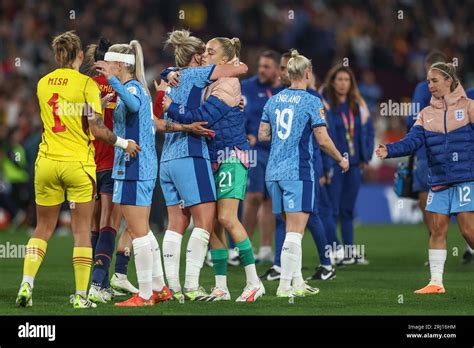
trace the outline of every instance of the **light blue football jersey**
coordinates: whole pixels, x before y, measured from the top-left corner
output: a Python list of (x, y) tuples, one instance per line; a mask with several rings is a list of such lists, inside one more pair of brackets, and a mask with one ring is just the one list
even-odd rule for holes
[[(180, 69), (180, 79), (179, 86), (170, 88), (168, 94), (174, 103), (180, 104), (185, 106), (189, 109), (197, 109), (201, 104), (203, 91), (212, 81), (209, 80), (216, 65), (209, 65), (202, 67), (196, 67)], [(187, 157), (201, 157), (209, 160), (209, 155), (206, 141), (203, 137), (185, 132), (176, 132), (174, 133), (166, 133), (161, 158), (161, 162)], [(173, 121), (165, 112), (164, 119), (166, 120)]]
[(261, 121), (270, 123), (272, 134), (270, 153), (266, 171), (266, 181), (297, 180), (314, 181), (313, 154), (313, 143), (314, 139), (313, 128), (327, 125), (324, 116), (324, 108), (321, 99), (307, 92), (306, 90), (287, 88), (277, 94), (268, 100), (264, 108)]
[[(134, 140), (142, 149), (137, 156), (133, 158), (120, 148), (115, 147), (113, 174), (112, 175), (113, 179), (128, 180), (149, 180), (156, 179), (157, 175), (157, 155), (155, 145), (155, 132), (156, 130), (152, 110), (152, 101), (150, 96), (139, 81), (135, 80), (128, 81), (121, 87), (121, 82), (114, 78), (108, 82), (116, 91), (118, 95), (116, 107), (114, 111), (114, 133), (121, 138)], [(130, 111), (125, 104), (123, 97), (131, 101), (134, 105), (138, 106), (138, 111), (134, 112)], [(122, 98), (120, 96), (122, 92)]]

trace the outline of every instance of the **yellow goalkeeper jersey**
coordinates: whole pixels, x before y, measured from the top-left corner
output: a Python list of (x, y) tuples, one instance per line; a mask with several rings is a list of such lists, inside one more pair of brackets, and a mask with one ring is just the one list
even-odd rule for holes
[(93, 137), (89, 129), (86, 108), (87, 104), (95, 113), (102, 114), (99, 87), (93, 79), (73, 69), (59, 68), (40, 79), (37, 86), (37, 94), (44, 128), (38, 156), (60, 161), (94, 162), (94, 154)]

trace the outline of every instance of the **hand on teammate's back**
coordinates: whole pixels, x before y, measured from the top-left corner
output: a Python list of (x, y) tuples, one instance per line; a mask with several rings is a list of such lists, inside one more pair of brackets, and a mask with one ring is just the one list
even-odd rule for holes
[(178, 71), (172, 71), (174, 72), (170, 72), (167, 76), (168, 81), (168, 85), (172, 87), (178, 87), (179, 83), (180, 79), (179, 81), (180, 72)]
[(213, 130), (203, 127), (209, 123), (207, 122), (195, 122), (188, 125), (187, 126), (188, 130), (194, 134), (201, 136), (203, 136), (209, 139), (213, 138), (215, 136), (215, 132)]
[(239, 108), (242, 113), (244, 110), (244, 106), (245, 106), (243, 97), (241, 97), (239, 103)]
[(129, 139), (127, 139), (128, 143), (128, 145), (124, 152), (128, 153), (131, 157), (136, 157), (141, 150), (140, 146), (134, 141)]

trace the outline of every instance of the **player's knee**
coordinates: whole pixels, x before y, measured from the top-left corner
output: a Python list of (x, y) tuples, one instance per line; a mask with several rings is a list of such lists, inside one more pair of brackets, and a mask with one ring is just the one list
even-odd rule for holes
[(42, 219), (38, 221), (34, 234), (34, 236), (42, 239), (46, 239), (42, 237), (44, 237), (48, 236), (52, 234), (56, 228), (57, 222), (56, 220), (52, 221), (44, 220), (46, 219)]
[(430, 219), (430, 225), (432, 232), (432, 233), (439, 234), (445, 232), (443, 231), (447, 231), (449, 222), (444, 221), (444, 219)]
[(433, 221), (430, 223), (430, 227), (431, 237), (435, 240), (444, 240), (446, 237), (448, 226), (443, 222), (437, 221)]
[(190, 219), (186, 216), (178, 216), (180, 217), (176, 217), (170, 218), (168, 225), (168, 229), (178, 232), (184, 232), (188, 226), (190, 222)]
[(227, 213), (220, 213), (218, 216), (218, 221), (221, 226), (225, 229), (229, 231), (231, 230), (234, 225), (236, 221), (236, 217), (234, 217)]
[(203, 229), (208, 232), (210, 233), (213, 232), (214, 228), (214, 219), (207, 220), (203, 219), (194, 223), (195, 227)]

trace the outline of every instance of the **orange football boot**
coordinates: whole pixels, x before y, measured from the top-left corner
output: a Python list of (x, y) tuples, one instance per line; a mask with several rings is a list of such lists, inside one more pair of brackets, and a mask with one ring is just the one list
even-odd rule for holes
[(154, 300), (154, 296), (151, 296), (148, 300), (141, 298), (138, 294), (134, 294), (132, 297), (127, 300), (121, 302), (115, 303), (115, 306), (133, 307), (137, 307), (154, 306), (155, 304)]
[(162, 289), (161, 291), (153, 291), (153, 293), (152, 297), (154, 301), (154, 303), (163, 302), (168, 300), (172, 298), (172, 296), (171, 292), (167, 286), (165, 285)]
[(416, 294), (441, 294), (446, 292), (444, 286), (440, 285), (442, 286), (432, 284), (428, 284), (428, 285), (414, 292)]

